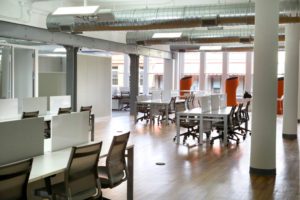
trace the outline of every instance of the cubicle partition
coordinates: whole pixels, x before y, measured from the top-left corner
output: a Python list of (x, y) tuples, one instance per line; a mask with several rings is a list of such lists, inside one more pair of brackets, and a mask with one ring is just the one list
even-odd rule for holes
[(218, 110), (220, 107), (220, 95), (218, 94), (212, 94), (211, 97), (211, 110)]
[(32, 98), (24, 98), (22, 101), (22, 112), (26, 112), (39, 111), (39, 115), (46, 115), (47, 113), (47, 97), (36, 97)]
[(52, 117), (51, 122), (51, 137), (45, 146), (45, 150), (54, 151), (58, 150), (77, 145), (83, 144), (89, 142), (89, 113), (87, 112), (79, 112), (77, 113), (65, 114), (54, 116)]
[(0, 99), (0, 120), (14, 118), (18, 117), (18, 99)]
[(44, 134), (43, 136), (44, 123), (43, 118), (30, 118), (32, 119), (16, 120), (10, 121), (0, 122), (0, 131), (1, 129), (0, 136), (0, 165), (1, 165), (21, 160), (35, 156), (42, 155), (44, 152)]
[(51, 96), (50, 99), (50, 113), (55, 114), (57, 114), (60, 107), (71, 107), (71, 97), (69, 96)]

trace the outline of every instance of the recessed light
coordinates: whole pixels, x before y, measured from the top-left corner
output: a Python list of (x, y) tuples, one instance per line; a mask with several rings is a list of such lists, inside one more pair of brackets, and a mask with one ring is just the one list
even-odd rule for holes
[(63, 15), (80, 14), (92, 14), (96, 12), (98, 10), (99, 6), (81, 6), (79, 7), (60, 7), (55, 10), (52, 14), (55, 15)]
[(203, 50), (212, 51), (222, 50), (222, 46), (200, 46), (199, 50), (202, 50), (205, 51)]
[(153, 38), (180, 38), (182, 34), (181, 32), (172, 32), (170, 33), (154, 33), (152, 37)]

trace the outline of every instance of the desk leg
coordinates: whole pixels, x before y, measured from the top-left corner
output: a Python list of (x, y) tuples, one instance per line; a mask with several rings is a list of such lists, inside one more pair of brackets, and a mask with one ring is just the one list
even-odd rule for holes
[(135, 104), (135, 108), (134, 119), (134, 123), (137, 123), (137, 113), (138, 115), (137, 108), (138, 106), (136, 102)]
[(199, 144), (203, 144), (203, 117), (201, 116), (199, 116)]
[(176, 143), (179, 144), (180, 142), (180, 116), (181, 118), (180, 114), (177, 113), (176, 120)]
[(130, 147), (132, 148), (127, 149), (128, 155), (128, 172), (127, 189), (127, 200), (133, 200), (134, 192), (134, 147)]
[(153, 124), (153, 119), (154, 121), (153, 116), (153, 111), (154, 107), (151, 103), (150, 108), (150, 126), (154, 125)]
[(91, 114), (91, 141), (94, 141), (94, 133), (95, 119), (95, 115), (93, 114)]
[(166, 105), (165, 108), (166, 117), (166, 121), (165, 124), (168, 125), (169, 124), (168, 121), (169, 114), (168, 113), (168, 105)]
[(223, 131), (225, 132), (223, 132), (224, 134), (223, 138), (225, 146), (226, 144), (227, 146), (227, 135), (228, 127), (227, 123), (228, 125), (227, 120), (227, 116), (223, 116), (224, 125), (223, 129), (224, 127)]

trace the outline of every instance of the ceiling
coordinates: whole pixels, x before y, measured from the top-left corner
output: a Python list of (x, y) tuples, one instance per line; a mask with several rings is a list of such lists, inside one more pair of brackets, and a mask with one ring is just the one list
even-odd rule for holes
[[(163, 8), (182, 7), (210, 5), (226, 5), (234, 3), (247, 3), (256, 2), (253, 0), (184, 0), (186, 1), (178, 0), (12, 0), (8, 1), (0, 1), (0, 20), (15, 22), (32, 26), (46, 28), (46, 19), (49, 13), (53, 12), (56, 8), (66, 6), (100, 5), (100, 9), (108, 9), (112, 11), (118, 11), (138, 9)], [(87, 36), (124, 43), (129, 40), (126, 37), (127, 32), (130, 32), (132, 38), (132, 34), (146, 35), (149, 40), (149, 35), (158, 30), (136, 30), (132, 31), (128, 30), (123, 30), (121, 31), (98, 31), (88, 32), (84, 31), (83, 34)], [(219, 31), (222, 35), (225, 29), (226, 31), (226, 37), (231, 37), (230, 32), (236, 36), (237, 32), (254, 31), (254, 25), (246, 25), (237, 24), (224, 27), (220, 27), (221, 30), (213, 30), (215, 35)], [(172, 46), (175, 49), (181, 49), (175, 46), (182, 45), (183, 47), (188, 45), (190, 40), (185, 41), (181, 43), (177, 41), (171, 40), (168, 42), (153, 42), (159, 49), (160, 45), (165, 51), (166, 47)], [(202, 34), (211, 35), (207, 27), (193, 27), (191, 28), (186, 28), (179, 30), (189, 34)], [(163, 32), (177, 31), (180, 29), (167, 29)], [(146, 43), (139, 41), (141, 45), (152, 45), (150, 42)], [(241, 46), (250, 46), (235, 41), (235, 45), (241, 44)], [(284, 25), (281, 25), (280, 31), (284, 33)], [(230, 39), (230, 44), (228, 41), (228, 45), (234, 45)], [(197, 42), (195, 42), (192, 44), (197, 46)], [(208, 42), (208, 44), (212, 44), (212, 42)], [(227, 45), (225, 43), (221, 45)]]

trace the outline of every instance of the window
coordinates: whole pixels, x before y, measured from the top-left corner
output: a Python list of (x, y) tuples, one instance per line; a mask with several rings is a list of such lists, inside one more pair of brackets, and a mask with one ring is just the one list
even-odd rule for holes
[(112, 85), (118, 85), (118, 66), (113, 66), (112, 69)]
[(222, 52), (209, 52), (207, 53), (206, 54), (206, 62), (205, 73), (208, 74), (222, 74), (222, 68), (223, 56)]
[(124, 55), (122, 54), (113, 54), (112, 57), (112, 85), (115, 86), (120, 87), (124, 87)]
[(229, 55), (228, 70), (228, 74), (231, 75), (245, 75), (246, 71), (246, 52), (230, 52)]
[(191, 90), (195, 91), (198, 90), (199, 90), (199, 83), (200, 65), (200, 53), (198, 52), (188, 52), (184, 53), (184, 65), (183, 72), (184, 76), (192, 76), (193, 84), (192, 82)]
[(164, 60), (160, 58), (155, 58), (149, 57), (149, 62), (148, 85), (151, 90), (162, 89), (163, 87), (163, 82), (164, 64)]

